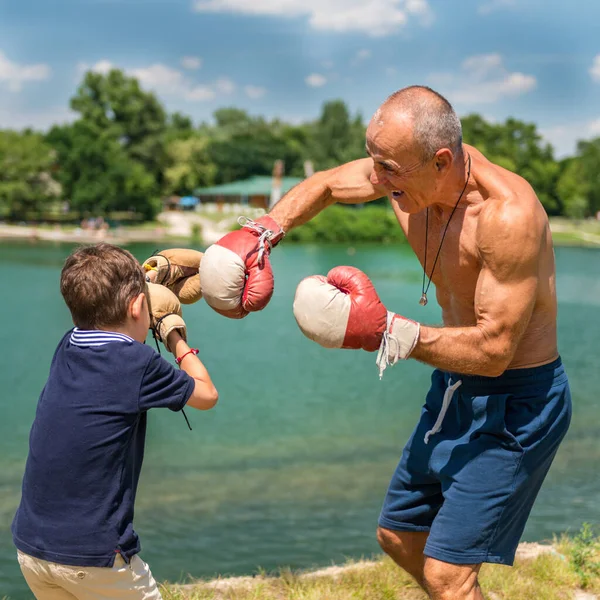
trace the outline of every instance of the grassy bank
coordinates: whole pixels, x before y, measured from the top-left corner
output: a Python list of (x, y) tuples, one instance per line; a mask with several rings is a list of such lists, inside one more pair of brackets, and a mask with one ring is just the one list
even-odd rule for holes
[[(349, 563), (342, 567), (334, 567), (311, 573), (295, 573), (285, 570), (277, 576), (258, 575), (254, 577), (227, 579), (184, 585), (165, 585), (163, 591), (164, 600), (422, 600), (426, 597), (416, 584), (387, 558), (377, 558), (367, 562)], [(589, 528), (585, 527), (580, 534), (572, 538), (563, 537), (551, 546), (521, 545), (515, 566), (511, 568), (495, 565), (484, 565), (479, 576), (488, 600), (566, 600), (571, 598), (592, 599), (600, 592), (600, 540), (593, 536)]]
[(559, 217), (550, 218), (550, 222), (554, 243), (557, 245), (600, 246), (600, 221), (596, 220), (577, 221)]

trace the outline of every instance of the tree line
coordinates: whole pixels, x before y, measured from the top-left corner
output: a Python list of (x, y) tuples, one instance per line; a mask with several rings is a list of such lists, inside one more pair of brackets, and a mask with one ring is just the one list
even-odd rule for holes
[[(0, 218), (13, 220), (53, 218), (121, 213), (135, 216), (141, 220), (151, 220), (161, 208), (161, 199), (168, 196), (193, 194), (194, 188), (233, 181), (255, 175), (270, 175), (276, 160), (284, 160), (286, 175), (304, 176), (306, 160), (310, 160), (315, 170), (323, 170), (365, 155), (365, 124), (361, 115), (352, 115), (342, 100), (327, 101), (316, 120), (294, 125), (277, 119), (269, 120), (235, 108), (221, 108), (214, 113), (213, 122), (194, 125), (190, 118), (180, 113), (168, 113), (154, 94), (142, 89), (137, 80), (116, 69), (106, 74), (87, 72), (69, 104), (78, 117), (71, 123), (52, 127), (48, 132), (0, 130)], [(536, 191), (548, 214), (583, 218), (600, 212), (600, 138), (579, 142), (574, 156), (561, 160), (555, 159), (553, 146), (544, 142), (535, 125), (511, 118), (502, 123), (489, 123), (476, 113), (462, 118), (464, 141), (480, 149), (489, 159), (525, 177)]]

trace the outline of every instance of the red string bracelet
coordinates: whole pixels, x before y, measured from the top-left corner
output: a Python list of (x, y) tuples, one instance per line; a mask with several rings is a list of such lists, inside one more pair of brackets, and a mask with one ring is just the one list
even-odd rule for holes
[(179, 366), (180, 365), (182, 361), (187, 355), (192, 354), (196, 355), (200, 352), (199, 351), (198, 349), (193, 349), (193, 348), (189, 350), (180, 357), (176, 358), (176, 362)]

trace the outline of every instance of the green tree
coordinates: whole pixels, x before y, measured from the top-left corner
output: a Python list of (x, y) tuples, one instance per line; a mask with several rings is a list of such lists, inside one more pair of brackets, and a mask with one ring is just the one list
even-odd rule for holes
[(194, 188), (212, 185), (215, 179), (217, 168), (211, 161), (207, 151), (209, 141), (206, 137), (196, 136), (185, 139), (177, 139), (171, 142), (167, 148), (167, 153), (169, 164), (165, 172), (165, 193), (170, 194), (185, 195), (193, 193)]
[(65, 194), (74, 210), (99, 214), (122, 210), (133, 211), (151, 219), (159, 208), (159, 195), (167, 165), (166, 138), (169, 126), (172, 134), (181, 135), (190, 128), (192, 122), (177, 113), (168, 122), (165, 111), (154, 95), (141, 89), (137, 80), (127, 76), (120, 70), (111, 70), (107, 75), (87, 72), (70, 104), (81, 117), (71, 125), (55, 127), (48, 133), (47, 140), (56, 149), (58, 176), (64, 187)]
[(211, 139), (208, 148), (208, 158), (217, 166), (216, 182), (221, 183), (249, 177), (253, 175), (270, 175), (276, 160), (280, 159), (284, 161), (287, 174), (299, 169), (303, 159), (297, 145), (290, 144), (288, 127), (279, 121), (269, 122), (260, 117), (252, 117), (242, 110), (231, 108), (223, 108), (214, 113), (216, 125), (208, 131)]
[(504, 123), (493, 124), (486, 121), (479, 115), (467, 115), (462, 120), (464, 141), (475, 146), (491, 161), (524, 177), (532, 186), (549, 214), (558, 214), (562, 208), (556, 189), (561, 170), (553, 155), (553, 150), (550, 144), (544, 143), (534, 124), (510, 118)]
[(54, 159), (54, 153), (51, 147), (45, 143), (42, 135), (27, 130), (21, 133), (14, 131), (0, 131), (0, 211), (11, 219), (23, 219), (31, 215), (48, 209), (61, 193), (61, 188), (50, 175)]
[(565, 215), (574, 218), (581, 218), (594, 215), (600, 210), (600, 137), (595, 139), (578, 143), (576, 156), (566, 160), (564, 167), (557, 186), (558, 191), (565, 208)]
[(130, 158), (119, 141), (115, 138), (111, 129), (100, 130), (94, 125), (84, 120), (79, 120), (71, 125), (55, 127), (49, 132), (47, 138), (57, 151), (57, 176), (63, 185), (66, 197), (70, 200), (71, 209), (84, 213), (105, 215), (113, 211), (133, 211), (148, 219), (153, 218), (160, 206), (156, 191), (156, 183), (153, 177), (142, 164)]
[(319, 119), (311, 125), (307, 144), (309, 157), (313, 159), (317, 170), (327, 169), (356, 159), (366, 157), (365, 146), (365, 127), (359, 114), (352, 118), (345, 103), (339, 99), (324, 104), (321, 114)]
[[(142, 164), (160, 186), (166, 161), (165, 135), (167, 131), (167, 117), (164, 109), (154, 94), (142, 90), (136, 78), (126, 76), (121, 70), (113, 69), (106, 75), (88, 71), (71, 102), (71, 108), (80, 114), (81, 119), (100, 132), (106, 132), (118, 141), (127, 155)], [(181, 126), (181, 120), (176, 117), (176, 123)]]

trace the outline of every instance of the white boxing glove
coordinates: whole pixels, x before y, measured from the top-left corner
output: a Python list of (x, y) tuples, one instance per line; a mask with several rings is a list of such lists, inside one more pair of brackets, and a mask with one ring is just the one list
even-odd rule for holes
[(302, 332), (310, 339), (327, 348), (363, 349), (369, 351), (378, 351), (376, 363), (379, 369), (380, 379), (388, 365), (393, 365), (399, 360), (408, 358), (417, 343), (420, 329), (419, 323), (388, 311), (382, 303), (372, 283), (365, 273), (354, 267), (340, 266), (331, 270), (326, 277), (320, 276), (312, 276), (303, 280), (297, 288), (293, 307), (294, 316)]

